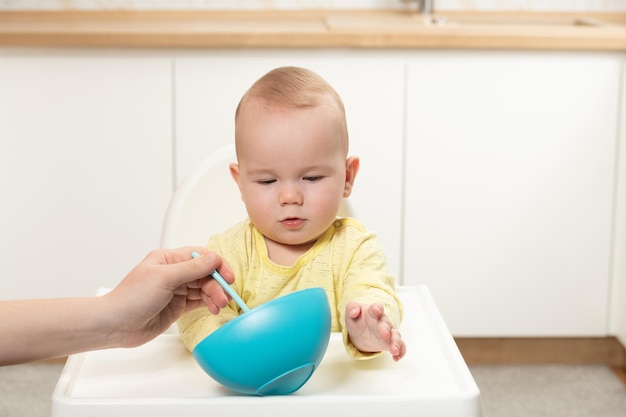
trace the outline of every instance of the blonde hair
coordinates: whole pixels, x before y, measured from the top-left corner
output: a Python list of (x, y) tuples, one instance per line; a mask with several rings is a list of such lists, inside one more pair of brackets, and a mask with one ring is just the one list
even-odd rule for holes
[(346, 143), (346, 153), (348, 146), (348, 135), (344, 104), (341, 98), (334, 88), (321, 77), (313, 71), (303, 68), (291, 66), (277, 68), (267, 73), (254, 83), (241, 98), (235, 113), (235, 123), (244, 104), (251, 100), (258, 100), (270, 107), (299, 109), (318, 106), (328, 97), (337, 107), (339, 114), (339, 120), (342, 126)]

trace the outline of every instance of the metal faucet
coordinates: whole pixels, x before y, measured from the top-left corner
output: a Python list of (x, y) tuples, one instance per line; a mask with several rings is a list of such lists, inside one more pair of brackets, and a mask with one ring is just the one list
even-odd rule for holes
[(419, 4), (420, 11), (425, 15), (431, 15), (434, 11), (434, 0), (418, 0)]
[(434, 0), (417, 0), (417, 11), (422, 14), (424, 25), (431, 25), (442, 26), (447, 24), (448, 20), (445, 16), (438, 16), (434, 15)]

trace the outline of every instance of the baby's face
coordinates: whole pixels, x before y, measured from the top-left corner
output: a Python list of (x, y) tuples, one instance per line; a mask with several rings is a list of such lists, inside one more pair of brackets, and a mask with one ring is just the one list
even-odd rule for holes
[(238, 165), (231, 167), (231, 172), (238, 184), (250, 219), (266, 237), (278, 243), (289, 245), (306, 245), (317, 239), (335, 219), (343, 197), (350, 193), (346, 189), (346, 155), (347, 139), (339, 121), (336, 108), (331, 103), (304, 109), (267, 109), (256, 103), (248, 103), (244, 111), (239, 114), (236, 127), (237, 133)]

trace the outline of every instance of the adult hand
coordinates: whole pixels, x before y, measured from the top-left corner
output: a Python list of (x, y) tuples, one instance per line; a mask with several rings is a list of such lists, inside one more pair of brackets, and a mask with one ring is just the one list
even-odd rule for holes
[[(211, 313), (217, 314), (221, 308), (225, 307), (229, 300), (223, 289), (209, 274), (217, 269), (227, 282), (232, 284), (235, 278), (229, 266), (215, 253), (201, 247), (187, 247), (170, 250), (156, 250), (152, 252), (125, 277), (114, 290), (104, 296), (110, 308), (108, 312), (110, 334), (117, 336), (116, 344), (123, 347), (131, 347), (141, 345), (162, 333), (183, 313), (199, 307), (208, 308)], [(195, 251), (201, 255), (193, 260), (191, 253)]]
[[(68, 355), (91, 350), (116, 347), (131, 347), (145, 343), (163, 332), (183, 313), (192, 309), (205, 306), (214, 314), (227, 305), (228, 299), (221, 287), (209, 275), (216, 268), (228, 283), (234, 283), (234, 276), (231, 270), (217, 254), (200, 247), (190, 247), (171, 250), (157, 250), (152, 252), (139, 264), (109, 293), (100, 297), (93, 297), (0, 301), (0, 318), (4, 324), (0, 328), (0, 366)], [(202, 255), (192, 260), (193, 250)]]

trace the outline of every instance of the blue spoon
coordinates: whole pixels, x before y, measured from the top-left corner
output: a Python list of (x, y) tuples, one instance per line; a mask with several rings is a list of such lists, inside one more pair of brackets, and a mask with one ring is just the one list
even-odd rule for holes
[[(216, 269), (210, 274), (222, 287), (231, 297), (244, 312), (244, 313), (250, 311), (249, 307), (245, 303), (219, 273)], [(192, 252), (192, 257), (196, 258), (200, 256), (196, 251)]]

